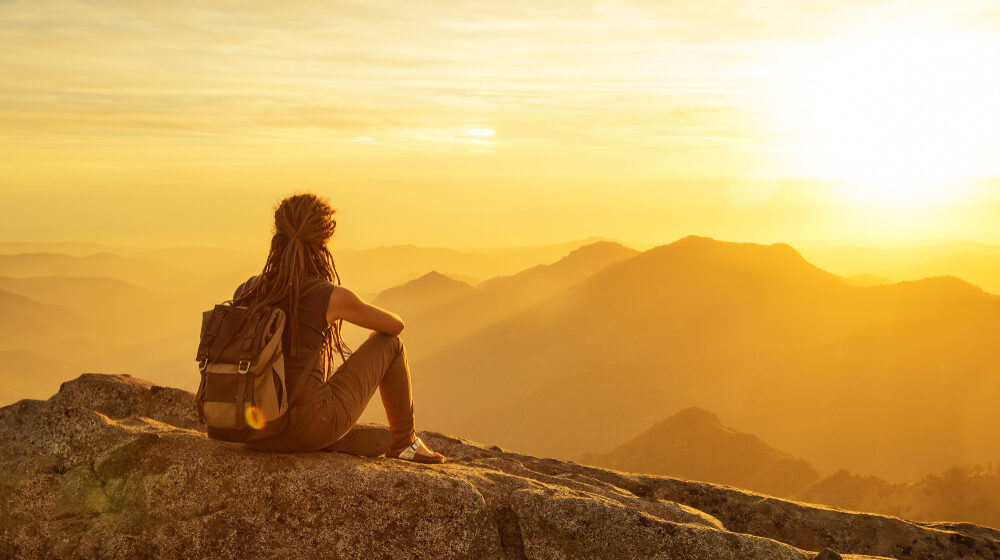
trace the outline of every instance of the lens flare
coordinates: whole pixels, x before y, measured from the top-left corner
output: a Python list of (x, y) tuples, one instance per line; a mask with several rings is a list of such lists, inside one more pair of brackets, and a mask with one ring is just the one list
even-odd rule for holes
[(259, 407), (251, 405), (245, 408), (245, 418), (247, 425), (254, 429), (259, 430), (264, 428), (266, 424), (266, 419), (264, 413)]

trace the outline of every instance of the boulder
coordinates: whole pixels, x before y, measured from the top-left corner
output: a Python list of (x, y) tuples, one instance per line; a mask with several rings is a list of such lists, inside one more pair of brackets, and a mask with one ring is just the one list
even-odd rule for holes
[[(1000, 538), (994, 530), (962, 524), (917, 524), (890, 517), (849, 512), (787, 501), (729, 487), (665, 477), (636, 475), (521, 454), (438, 433), (420, 432), (428, 445), (450, 457), (443, 465), (430, 465), (330, 451), (274, 455), (208, 439), (198, 425), (191, 394), (129, 377), (88, 374), (66, 384), (48, 401), (24, 400), (0, 409), (0, 557), (8, 558), (338, 558), (470, 558), (523, 559), (610, 558), (812, 560), (826, 548), (846, 559), (886, 557), (925, 560), (1000, 559)], [(352, 438), (384, 437), (384, 426), (360, 425)]]

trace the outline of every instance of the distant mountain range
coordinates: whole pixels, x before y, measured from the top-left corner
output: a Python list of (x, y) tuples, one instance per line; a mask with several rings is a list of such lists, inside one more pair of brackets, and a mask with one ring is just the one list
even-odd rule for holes
[(782, 497), (790, 496), (819, 479), (819, 474), (811, 464), (770, 447), (754, 435), (736, 431), (723, 425), (714, 414), (699, 408), (689, 408), (655, 424), (651, 428), (605, 453), (593, 453), (581, 455), (577, 462), (622, 471), (654, 474), (724, 484)]
[[(19, 398), (49, 395), (67, 375), (94, 370), (132, 372), (166, 384), (195, 389), (198, 377), (191, 357), (192, 348), (196, 347), (201, 312), (230, 297), (235, 286), (263, 267), (266, 247), (258, 255), (238, 250), (197, 247), (150, 249), (79, 243), (4, 243), (0, 243), (0, 371), (3, 388), (0, 392), (0, 405)], [(345, 283), (363, 294), (375, 295), (388, 280), (378, 276), (378, 272), (412, 270), (412, 279), (438, 269), (480, 276), (493, 271), (516, 272), (535, 265), (557, 260), (588, 240), (563, 244), (468, 252), (407, 246), (336, 253)], [(445, 301), (428, 297), (414, 301), (416, 309), (442, 306)], [(389, 306), (406, 305), (407, 299), (390, 300)], [(16, 381), (5, 379), (15, 371), (24, 378)], [(373, 284), (363, 283), (367, 273)], [(350, 271), (362, 266), (357, 276)]]
[(856, 475), (844, 470), (838, 471), (794, 495), (796, 500), (832, 506), (855, 511), (871, 511), (918, 521), (937, 521), (945, 519), (1000, 528), (1000, 472), (994, 464), (988, 467), (976, 466), (957, 467), (925, 477), (913, 483), (890, 483), (877, 477)]
[[(1000, 445), (990, 431), (1000, 418), (992, 398), (1000, 388), (1000, 369), (993, 350), (1000, 330), (1000, 299), (954, 277), (885, 284), (882, 279), (839, 277), (814, 266), (788, 245), (737, 244), (691, 237), (642, 252), (607, 241), (475, 253), (411, 247), (336, 253), (345, 283), (404, 316), (420, 424), (539, 454), (572, 457), (584, 452), (610, 449), (682, 409), (697, 406), (716, 412), (724, 424), (737, 426), (795, 457), (807, 457), (822, 473), (844, 468), (901, 483), (957, 465), (986, 462), (1000, 458)], [(5, 330), (0, 335), (0, 372), (13, 371), (3, 364), (42, 355), (49, 371), (129, 371), (165, 384), (193, 389), (197, 379), (190, 353), (196, 343), (199, 313), (231, 295), (233, 287), (262, 266), (263, 255), (201, 248), (146, 250), (132, 248), (127, 255), (0, 255), (0, 306)], [(392, 270), (405, 277), (391, 290), (380, 289), (376, 273)]]
[(724, 484), (780, 497), (856, 511), (870, 511), (922, 522), (948, 520), (1000, 528), (1000, 465), (954, 467), (909, 483), (891, 483), (877, 477), (858, 475), (842, 470), (820, 479), (816, 469), (807, 461), (774, 449), (755, 436), (726, 427), (713, 413), (699, 408), (688, 408), (655, 424), (646, 431), (605, 453), (588, 453), (576, 458), (579, 463), (629, 472), (659, 475)]
[[(597, 242), (576, 249), (554, 263), (537, 265), (512, 275), (495, 278), (483, 282), (474, 288), (436, 273), (432, 273), (400, 287), (384, 292), (373, 301), (401, 314), (407, 325), (406, 337), (410, 346), (409, 355), (414, 359), (429, 355), (470, 334), (530, 308), (579, 283), (610, 264), (635, 256), (637, 251), (612, 242)], [(425, 305), (431, 299), (441, 300), (441, 305), (431, 306)]]
[[(895, 480), (908, 480), (958, 464), (984, 462), (1000, 455), (1000, 442), (991, 436), (1000, 414), (988, 396), (1000, 391), (1000, 371), (994, 348), (1000, 328), (1000, 299), (952, 277), (859, 288), (810, 264), (789, 246), (727, 243), (691, 236), (608, 265), (582, 281), (513, 315), (490, 323), (483, 315), (441, 310), (457, 340), (431, 355), (414, 361), (415, 392), (422, 422), (435, 429), (453, 430), (458, 426), (473, 437), (536, 453), (567, 457), (620, 443), (622, 433), (638, 433), (655, 421), (686, 407), (701, 406), (721, 412), (723, 421), (741, 426), (795, 456), (808, 457), (823, 471), (846, 468)], [(427, 336), (414, 321), (404, 335), (415, 351)]]
[(405, 245), (359, 250), (337, 250), (334, 255), (344, 284), (371, 297), (387, 289), (410, 281), (433, 271), (473, 284), (485, 279), (514, 274), (535, 265), (554, 262), (577, 248), (601, 241), (598, 237), (551, 245), (488, 250), (461, 250)]
[(801, 253), (811, 262), (829, 271), (846, 276), (870, 275), (902, 281), (945, 275), (955, 276), (995, 294), (1000, 294), (1000, 247), (971, 242), (957, 242), (909, 248), (882, 249), (865, 247), (804, 248)]

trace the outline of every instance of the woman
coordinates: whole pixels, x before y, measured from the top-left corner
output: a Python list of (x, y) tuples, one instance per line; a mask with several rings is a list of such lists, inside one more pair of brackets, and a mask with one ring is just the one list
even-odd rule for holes
[[(334, 209), (324, 200), (312, 194), (299, 194), (284, 199), (275, 210), (274, 230), (269, 254), (263, 271), (237, 288), (233, 303), (250, 307), (250, 312), (265, 305), (282, 307), (288, 316), (283, 342), (287, 386), (299, 389), (292, 396), (287, 428), (277, 436), (247, 444), (257, 449), (275, 451), (311, 451), (330, 447), (350, 430), (362, 413), (375, 391), (379, 390), (389, 423), (391, 442), (385, 453), (387, 457), (425, 463), (441, 463), (445, 457), (430, 450), (415, 434), (410, 375), (405, 350), (398, 336), (405, 326), (399, 316), (366, 303), (352, 291), (342, 286), (327, 245), (335, 230)], [(375, 331), (353, 354), (346, 350), (339, 331), (344, 320)], [(325, 358), (306, 373), (306, 362), (320, 345), (324, 346)], [(332, 376), (327, 375), (334, 348), (345, 361)]]

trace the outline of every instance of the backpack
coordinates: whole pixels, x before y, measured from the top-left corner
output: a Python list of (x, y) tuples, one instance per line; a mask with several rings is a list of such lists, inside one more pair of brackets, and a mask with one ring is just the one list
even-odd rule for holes
[[(210, 438), (223, 441), (245, 443), (270, 437), (283, 431), (288, 422), (288, 410), (304, 380), (315, 367), (324, 347), (320, 345), (310, 357), (294, 388), (289, 392), (286, 380), (282, 338), (287, 319), (285, 311), (276, 306), (265, 306), (249, 317), (249, 307), (233, 305), (233, 300), (227, 300), (202, 314), (201, 334), (196, 358), (201, 376), (196, 403), (201, 422), (207, 426), (207, 433)], [(301, 296), (322, 283), (311, 277), (303, 283)]]

